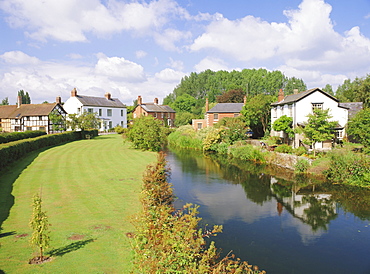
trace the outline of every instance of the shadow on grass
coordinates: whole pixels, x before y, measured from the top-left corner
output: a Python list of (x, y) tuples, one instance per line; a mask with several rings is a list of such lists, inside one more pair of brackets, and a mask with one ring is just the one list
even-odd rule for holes
[[(14, 231), (10, 231), (12, 232), (0, 233), (0, 238), (6, 237), (9, 236), (14, 235), (17, 233)], [(0, 273), (1, 274), (1, 271)]]
[(94, 241), (94, 239), (89, 239), (87, 240), (83, 240), (75, 242), (63, 247), (51, 250), (52, 251), (47, 252), (47, 255), (52, 256), (62, 256), (66, 254), (77, 250), (81, 248), (82, 248), (89, 243)]
[(12, 193), (14, 183), (25, 168), (31, 164), (38, 156), (42, 152), (50, 148), (51, 147), (47, 147), (30, 153), (28, 154), (22, 159), (12, 163), (6, 167), (1, 170), (0, 183), (0, 230), (1, 232), (3, 222), (8, 218), (10, 210), (14, 204), (14, 196), (10, 193)]

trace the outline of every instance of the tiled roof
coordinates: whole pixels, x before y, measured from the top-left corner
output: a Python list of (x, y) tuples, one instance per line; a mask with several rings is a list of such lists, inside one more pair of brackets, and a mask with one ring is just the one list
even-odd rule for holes
[(85, 106), (99, 106), (104, 107), (121, 108), (126, 107), (118, 98), (114, 98), (108, 99), (104, 97), (96, 97), (80, 95), (76, 95), (78, 96), (74, 96)]
[(140, 105), (145, 111), (150, 112), (158, 112), (171, 113), (175, 113), (175, 112), (172, 108), (167, 105), (160, 105), (152, 103), (145, 103)]
[(338, 99), (327, 93), (318, 88), (314, 88), (309, 90), (301, 92), (297, 94), (293, 94), (285, 96), (283, 100), (279, 102), (275, 102), (270, 105), (272, 105), (274, 106), (287, 104), (296, 102), (302, 99), (316, 91), (320, 92), (331, 98), (336, 101), (338, 101)]
[(240, 113), (244, 105), (244, 103), (218, 103), (218, 104), (208, 111), (207, 113)]
[(342, 107), (347, 108), (348, 110), (348, 118), (350, 119), (354, 116), (361, 110), (363, 109), (363, 103), (361, 102), (348, 102), (346, 103), (339, 103), (339, 106)]
[(18, 109), (17, 105), (0, 106), (0, 118), (20, 118), (24, 116), (42, 116), (49, 115), (49, 113), (53, 110), (56, 105), (56, 103), (47, 103), (43, 104), (22, 104)]

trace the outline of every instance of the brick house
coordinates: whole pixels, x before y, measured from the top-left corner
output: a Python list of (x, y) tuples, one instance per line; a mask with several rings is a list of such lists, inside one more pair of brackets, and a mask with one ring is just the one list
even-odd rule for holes
[(52, 122), (49, 115), (54, 112), (55, 114), (63, 117), (62, 121), (65, 121), (66, 112), (61, 104), (61, 97), (57, 97), (55, 103), (33, 104), (21, 104), (22, 100), (21, 96), (17, 96), (17, 105), (8, 105), (0, 106), (0, 128), (5, 132), (20, 132), (28, 130), (45, 130), (47, 134), (54, 133), (53, 128), (53, 120)]
[(172, 108), (167, 105), (159, 105), (158, 102), (158, 98), (155, 98), (153, 103), (143, 103), (142, 101), (142, 97), (138, 96), (137, 102), (137, 106), (135, 108), (133, 112), (133, 118), (138, 118), (142, 116), (151, 116), (155, 118), (164, 122), (166, 120), (167, 125), (174, 128), (174, 124), (176, 113)]
[(233, 117), (237, 117), (241, 115), (240, 113), (246, 101), (246, 96), (244, 99), (244, 103), (220, 103), (216, 104), (213, 108), (209, 109), (209, 105), (208, 98), (206, 100), (206, 108), (205, 119), (193, 119), (192, 121), (192, 125), (195, 130), (198, 130), (203, 128), (212, 126), (222, 119), (223, 118), (227, 117), (231, 118)]

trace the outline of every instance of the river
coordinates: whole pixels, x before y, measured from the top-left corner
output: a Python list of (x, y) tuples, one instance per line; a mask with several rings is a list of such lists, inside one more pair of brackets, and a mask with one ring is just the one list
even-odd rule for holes
[(300, 274), (311, 273), (370, 273), (370, 190), (343, 187), (339, 185), (331, 186), (307, 178), (295, 177), (290, 173), (283, 170), (267, 168), (250, 163), (236, 161), (225, 158), (206, 156), (196, 152), (170, 149), (167, 153), (167, 158), (171, 172), (170, 182), (173, 186), (177, 198), (175, 206), (179, 208), (186, 203), (193, 203), (199, 205), (199, 216), (203, 218), (202, 225), (223, 225), (223, 232), (213, 239), (224, 255), (231, 251), (238, 257), (270, 273), (278, 274), (295, 273)]

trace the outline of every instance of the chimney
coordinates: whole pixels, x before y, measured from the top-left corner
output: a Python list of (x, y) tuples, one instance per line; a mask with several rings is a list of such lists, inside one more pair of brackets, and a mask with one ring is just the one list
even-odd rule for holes
[(56, 98), (56, 104), (61, 104), (61, 98), (62, 97), (58, 96)]
[(21, 106), (22, 102), (22, 96), (17, 96), (17, 108), (19, 108)]
[(294, 94), (298, 94), (298, 89), (293, 89)]
[(283, 101), (284, 97), (284, 94), (283, 89), (280, 89), (278, 95), (278, 102), (279, 102)]
[(158, 98), (155, 98), (154, 100), (154, 104), (158, 105)]
[(137, 101), (137, 104), (140, 105), (142, 104), (142, 98), (139, 94)]
[(111, 100), (111, 94), (108, 92), (105, 93), (105, 97), (107, 100)]
[(77, 95), (77, 90), (75, 87), (71, 92), (71, 97), (76, 97)]
[(209, 110), (209, 102), (207, 97), (206, 100), (205, 111), (208, 112)]
[(246, 104), (247, 98), (248, 97), (244, 96), (243, 100), (244, 106)]

